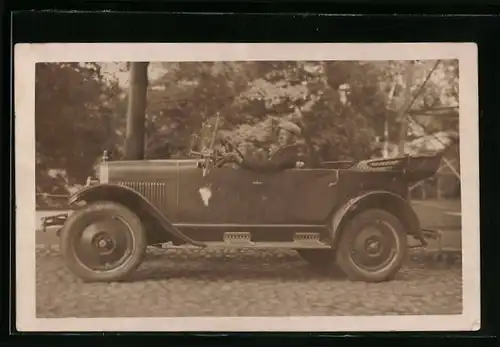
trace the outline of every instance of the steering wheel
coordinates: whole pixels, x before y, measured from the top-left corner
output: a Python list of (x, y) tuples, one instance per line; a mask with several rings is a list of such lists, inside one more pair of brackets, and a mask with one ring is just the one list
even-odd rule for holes
[(243, 158), (244, 156), (242, 152), (237, 148), (237, 146), (227, 139), (222, 138), (220, 141), (223, 146), (228, 150), (236, 153)]
[[(228, 152), (233, 152), (237, 153), (242, 159), (244, 157), (243, 153), (230, 141), (226, 139), (220, 139), (221, 143)], [(218, 160), (216, 164), (214, 165), (217, 167), (221, 167), (225, 164), (233, 161), (233, 158), (229, 155), (225, 155), (222, 159)]]

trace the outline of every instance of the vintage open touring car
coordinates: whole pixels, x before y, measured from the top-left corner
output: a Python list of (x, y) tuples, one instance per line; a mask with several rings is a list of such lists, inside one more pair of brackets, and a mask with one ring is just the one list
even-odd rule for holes
[(199, 247), (280, 248), (296, 250), (305, 261), (318, 268), (326, 268), (335, 263), (350, 279), (374, 282), (391, 280), (403, 264), (408, 250), (408, 236), (418, 240), (421, 246), (427, 245), (424, 233), (407, 197), (409, 184), (435, 174), (441, 159), (441, 154), (345, 162), (323, 162), (316, 167), (289, 169), (276, 172), (258, 172), (237, 167), (229, 159), (237, 147), (228, 140), (218, 136), (217, 124), (203, 127), (192, 152), (196, 157), (179, 160), (158, 160), (116, 161), (103, 159), (96, 180), (90, 180), (85, 187), (69, 198), (69, 204), (74, 207), (74, 213), (49, 217), (44, 221), (44, 225), (62, 225), (59, 231), (62, 256), (70, 270), (85, 281), (116, 281), (126, 279), (142, 263), (148, 246), (161, 244), (188, 245)]

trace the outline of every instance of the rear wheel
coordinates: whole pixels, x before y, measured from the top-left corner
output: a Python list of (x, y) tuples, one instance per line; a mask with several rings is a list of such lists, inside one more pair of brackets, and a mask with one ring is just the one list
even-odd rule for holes
[(72, 214), (68, 219), (61, 233), (61, 253), (68, 267), (72, 272), (85, 281), (100, 281), (107, 282), (118, 281), (126, 278), (140, 265), (146, 252), (147, 240), (143, 225), (137, 215), (124, 206), (113, 202), (96, 202), (88, 205)]
[(342, 271), (352, 280), (359, 280), (369, 282), (379, 282), (393, 279), (401, 267), (407, 252), (407, 238), (402, 225), (398, 218), (384, 210), (376, 209), (370, 209), (355, 215), (341, 231), (340, 239), (337, 248), (337, 262)]

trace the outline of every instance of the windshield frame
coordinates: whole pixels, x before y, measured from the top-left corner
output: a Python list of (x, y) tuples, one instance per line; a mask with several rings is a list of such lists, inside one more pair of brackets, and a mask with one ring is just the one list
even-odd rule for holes
[(214, 153), (214, 147), (218, 136), (220, 125), (220, 115), (218, 114), (214, 117), (210, 117), (203, 123), (198, 132), (192, 135), (190, 150), (190, 155), (204, 156), (208, 156)]

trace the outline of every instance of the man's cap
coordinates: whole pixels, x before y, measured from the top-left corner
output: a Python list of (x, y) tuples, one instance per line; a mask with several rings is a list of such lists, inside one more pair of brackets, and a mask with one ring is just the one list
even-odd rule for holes
[(302, 132), (300, 127), (296, 124), (292, 122), (288, 121), (282, 121), (278, 126), (279, 129), (283, 129), (295, 135), (296, 136), (300, 136)]

